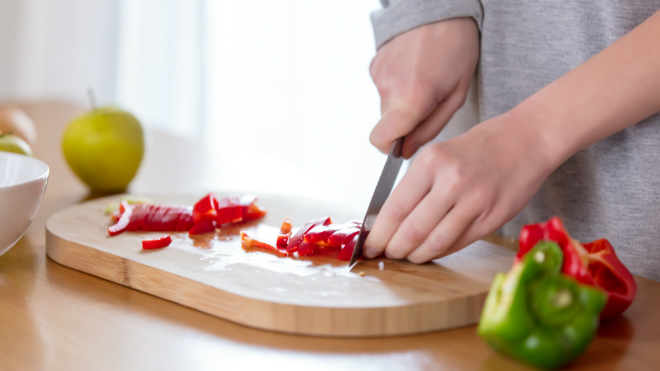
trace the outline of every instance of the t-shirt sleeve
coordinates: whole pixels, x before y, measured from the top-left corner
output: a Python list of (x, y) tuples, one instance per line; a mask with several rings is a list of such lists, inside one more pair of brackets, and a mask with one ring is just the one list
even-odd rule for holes
[(423, 25), (450, 18), (465, 17), (473, 17), (476, 21), (479, 28), (481, 28), (483, 13), (480, 0), (379, 0), (384, 8), (371, 13), (371, 19), (374, 31), (376, 43), (376, 49), (380, 48), (382, 45), (396, 36), (404, 32)]

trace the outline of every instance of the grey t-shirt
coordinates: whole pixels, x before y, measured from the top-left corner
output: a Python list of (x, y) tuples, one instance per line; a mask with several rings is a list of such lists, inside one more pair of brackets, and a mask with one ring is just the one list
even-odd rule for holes
[[(480, 29), (481, 51), (478, 69), (478, 95), (480, 120), (484, 121), (509, 110), (539, 90), (607, 47), (660, 9), (660, 0), (412, 0), (380, 0), (384, 8), (371, 13), (377, 48), (397, 35), (413, 28), (440, 20), (457, 17), (474, 17)], [(522, 225), (544, 221), (555, 215), (561, 217), (573, 238), (586, 242), (605, 237), (611, 242), (620, 258), (634, 274), (660, 281), (660, 114), (656, 114), (577, 153), (553, 172), (523, 211), (502, 228), (506, 235), (516, 238)]]

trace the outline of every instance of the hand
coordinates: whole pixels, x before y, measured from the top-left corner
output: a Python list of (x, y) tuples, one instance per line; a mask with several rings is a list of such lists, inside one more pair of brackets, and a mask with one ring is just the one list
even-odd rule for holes
[(381, 97), (381, 109), (382, 117), (372, 131), (370, 137), (370, 142), (383, 153), (388, 153), (394, 141), (404, 135), (403, 154), (404, 158), (409, 158), (424, 144), (435, 138), (458, 108), (463, 105), (476, 67), (479, 55), (479, 37), (477, 25), (472, 18), (454, 18), (423, 26), (401, 34), (381, 47), (371, 63), (370, 73)]
[(518, 213), (528, 202), (554, 167), (543, 148), (542, 138), (534, 134), (535, 125), (520, 125), (510, 112), (494, 118), (478, 125), (466, 133), (448, 141), (432, 144), (420, 153), (382, 208), (365, 243), (364, 257), (372, 258), (384, 251), (388, 258), (397, 259), (405, 258), (414, 263), (422, 263), (457, 251), (498, 228)]

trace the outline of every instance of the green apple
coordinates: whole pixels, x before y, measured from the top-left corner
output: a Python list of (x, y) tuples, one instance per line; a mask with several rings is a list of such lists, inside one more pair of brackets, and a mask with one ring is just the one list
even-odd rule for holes
[(10, 152), (28, 156), (32, 157), (33, 155), (32, 149), (30, 147), (24, 140), (17, 136), (10, 133), (0, 134), (0, 151)]
[(124, 191), (137, 172), (142, 160), (144, 152), (144, 134), (142, 126), (135, 116), (128, 112), (112, 107), (105, 107), (96, 109), (73, 120), (65, 130), (62, 141), (63, 151), (66, 159), (75, 174), (95, 192), (107, 192)]

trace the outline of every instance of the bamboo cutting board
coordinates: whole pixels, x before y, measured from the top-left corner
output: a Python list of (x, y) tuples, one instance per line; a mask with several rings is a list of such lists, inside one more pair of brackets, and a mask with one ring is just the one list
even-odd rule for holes
[[(380, 260), (362, 261), (349, 273), (346, 263), (330, 255), (299, 258), (282, 257), (259, 251), (244, 251), (240, 246), (239, 233), (241, 229), (250, 229), (264, 236), (276, 234), (283, 219), (289, 217), (295, 229), (308, 220), (330, 215), (335, 223), (361, 218), (360, 212), (307, 200), (275, 195), (261, 195), (258, 203), (269, 210), (264, 219), (192, 238), (185, 232), (171, 232), (173, 243), (168, 247), (158, 250), (141, 250), (141, 239), (158, 237), (166, 232), (128, 232), (112, 237), (106, 233), (111, 219), (101, 211), (105, 205), (119, 197), (111, 197), (83, 203), (58, 212), (49, 219), (46, 227), (48, 256), (58, 263), (231, 321), (258, 328), (300, 334), (331, 336), (376, 336), (418, 333), (469, 325), (477, 322), (494, 274), (510, 269), (514, 253), (500, 246), (480, 241), (453, 255), (424, 265), (416, 265), (403, 261)], [(198, 195), (150, 197), (158, 204), (173, 205), (191, 205), (199, 199)]]

